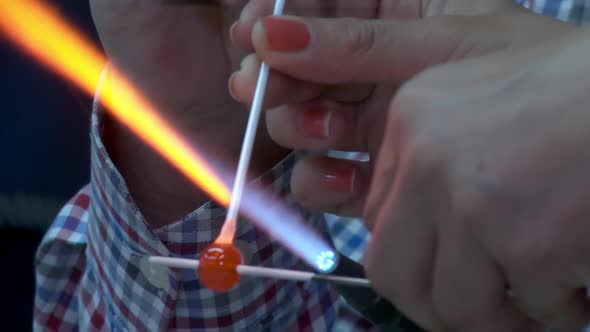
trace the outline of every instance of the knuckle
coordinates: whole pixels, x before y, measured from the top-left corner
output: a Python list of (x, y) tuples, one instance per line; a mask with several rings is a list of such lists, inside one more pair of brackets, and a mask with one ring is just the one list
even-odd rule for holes
[(413, 84), (409, 83), (404, 85), (400, 88), (391, 102), (389, 108), (389, 115), (388, 119), (390, 123), (397, 125), (399, 129), (404, 129), (409, 130), (416, 129), (424, 115), (428, 111), (428, 107), (425, 96), (421, 96), (420, 89), (416, 87)]
[(346, 19), (344, 26), (345, 45), (344, 45), (346, 53), (353, 56), (362, 58), (372, 53), (375, 47), (377, 38), (376, 25), (370, 22), (366, 21), (351, 19)]
[(438, 190), (444, 190), (448, 185), (448, 165), (446, 165), (444, 157), (441, 152), (445, 149), (440, 147), (440, 143), (433, 139), (427, 131), (412, 130), (417, 132), (411, 133), (411, 137), (405, 137), (406, 142), (402, 142), (403, 146), (400, 147), (400, 172), (402, 169), (410, 181), (406, 184), (418, 189), (420, 189), (424, 192), (428, 192), (427, 188), (431, 189), (433, 194)]

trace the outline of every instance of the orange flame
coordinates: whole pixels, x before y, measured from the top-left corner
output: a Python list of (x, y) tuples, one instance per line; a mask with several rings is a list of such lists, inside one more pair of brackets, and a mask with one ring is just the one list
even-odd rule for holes
[[(39, 0), (0, 0), (0, 30), (13, 42), (21, 47), (37, 60), (70, 81), (90, 95), (94, 94), (107, 60), (101, 52), (96, 49), (65, 20), (56, 10)], [(101, 88), (101, 101), (109, 112), (182, 172), (196, 185), (221, 204), (227, 207), (230, 199), (230, 191), (209, 167), (202, 157), (167, 124), (150, 103), (115, 68), (110, 68), (109, 80), (105, 80)], [(235, 234), (220, 234), (218, 241), (223, 242), (231, 242)]]

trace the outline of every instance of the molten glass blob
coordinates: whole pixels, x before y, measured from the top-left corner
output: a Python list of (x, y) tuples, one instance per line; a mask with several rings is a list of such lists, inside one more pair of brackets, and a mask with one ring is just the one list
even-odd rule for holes
[(234, 287), (241, 278), (236, 269), (237, 265), (242, 264), (243, 260), (242, 254), (236, 247), (231, 244), (220, 244), (214, 243), (204, 250), (199, 261), (197, 272), (201, 283), (208, 288), (217, 291), (226, 291)]

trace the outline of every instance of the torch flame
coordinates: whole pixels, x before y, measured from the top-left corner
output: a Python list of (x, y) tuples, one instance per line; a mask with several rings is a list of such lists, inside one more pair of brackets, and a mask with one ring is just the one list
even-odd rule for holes
[[(189, 179), (216, 201), (225, 206), (229, 204), (231, 193), (219, 176), (211, 169), (205, 161), (156, 111), (155, 107), (115, 68), (109, 68), (109, 75), (100, 80), (108, 59), (62, 18), (57, 11), (40, 0), (0, 0), (0, 32), (36, 59), (89, 94), (93, 96), (100, 82), (101, 101), (112, 116), (125, 125), (184, 174)], [(335, 256), (330, 245), (318, 234), (304, 224), (300, 216), (287, 208), (282, 202), (274, 200), (257, 187), (244, 196), (242, 212), (264, 230), (311, 265), (322, 271), (329, 271), (335, 264)], [(235, 229), (230, 227), (221, 232), (215, 242), (229, 244), (233, 241)]]
[[(38, 60), (89, 94), (93, 96), (107, 60), (104, 55), (73, 28), (68, 25), (58, 12), (41, 1), (27, 0), (1, 0), (0, 5), (0, 29), (7, 37), (20, 46)], [(226, 206), (230, 199), (230, 191), (209, 167), (203, 159), (164, 120), (150, 103), (114, 68), (110, 68), (108, 79), (101, 85), (101, 101), (116, 119), (125, 125), (182, 172), (194, 183), (219, 203)], [(233, 234), (227, 234), (225, 238), (233, 238)]]

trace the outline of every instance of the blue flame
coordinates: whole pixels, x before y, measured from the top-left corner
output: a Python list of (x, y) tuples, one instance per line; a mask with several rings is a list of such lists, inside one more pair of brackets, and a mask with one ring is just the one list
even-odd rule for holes
[(334, 251), (328, 250), (327, 251), (323, 251), (319, 254), (317, 255), (316, 260), (316, 265), (320, 272), (331, 272), (336, 266), (337, 257)]
[(313, 268), (322, 273), (330, 272), (337, 266), (338, 256), (334, 249), (320, 233), (305, 221), (302, 215), (295, 209), (275, 195), (254, 184), (249, 184), (245, 189), (241, 208), (241, 212), (246, 218), (281, 244), (293, 254), (297, 256)]

